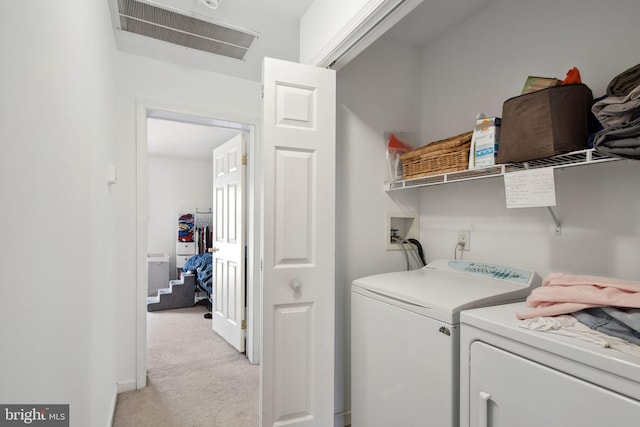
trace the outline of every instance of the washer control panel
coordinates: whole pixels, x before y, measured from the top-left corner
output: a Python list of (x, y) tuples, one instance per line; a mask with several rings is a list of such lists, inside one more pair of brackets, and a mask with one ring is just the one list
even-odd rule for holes
[(460, 260), (448, 260), (448, 266), (454, 270), (467, 273), (474, 274), (490, 278), (506, 280), (511, 282), (518, 283), (525, 285), (529, 285), (533, 276), (533, 272), (528, 270), (494, 264)]

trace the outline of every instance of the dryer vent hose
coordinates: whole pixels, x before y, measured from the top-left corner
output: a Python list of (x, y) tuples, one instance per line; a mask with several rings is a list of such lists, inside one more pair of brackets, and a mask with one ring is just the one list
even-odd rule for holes
[(416, 239), (411, 238), (406, 241), (416, 246), (420, 260), (422, 261), (423, 266), (427, 264), (426, 263), (422, 246), (418, 240)]

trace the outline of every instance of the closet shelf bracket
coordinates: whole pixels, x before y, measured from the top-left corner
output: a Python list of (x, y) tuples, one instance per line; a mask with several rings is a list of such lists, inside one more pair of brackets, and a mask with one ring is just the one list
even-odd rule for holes
[(558, 236), (561, 235), (561, 224), (556, 215), (551, 207), (547, 206), (547, 208), (549, 212), (553, 219), (555, 226), (554, 235)]

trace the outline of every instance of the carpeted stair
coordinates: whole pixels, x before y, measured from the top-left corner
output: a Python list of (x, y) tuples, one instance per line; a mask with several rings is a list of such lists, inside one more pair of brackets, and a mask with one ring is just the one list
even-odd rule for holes
[(180, 280), (170, 280), (168, 288), (162, 288), (158, 290), (157, 296), (152, 296), (147, 298), (147, 312), (188, 307), (194, 306), (195, 300), (195, 276), (191, 274), (184, 274)]

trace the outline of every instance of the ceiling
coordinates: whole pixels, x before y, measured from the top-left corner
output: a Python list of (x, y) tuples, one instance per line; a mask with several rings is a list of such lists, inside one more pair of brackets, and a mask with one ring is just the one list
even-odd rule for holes
[[(299, 57), (299, 21), (314, 0), (109, 0), (117, 48), (122, 51), (156, 59), (260, 82), (262, 62), (264, 56), (297, 62)], [(202, 21), (244, 30), (257, 35), (243, 59), (237, 59), (189, 48), (122, 30), (122, 22), (119, 13), (124, 11), (126, 2), (140, 4)], [(387, 36), (420, 48), (450, 28), (476, 12), (492, 0), (429, 0), (420, 4), (411, 13), (388, 32)], [(204, 3), (220, 3), (215, 11)]]
[[(213, 0), (109, 0), (117, 47), (121, 51), (255, 81), (261, 81), (262, 58), (266, 56), (297, 62), (299, 55), (299, 21), (313, 0), (219, 0), (218, 10), (213, 10), (202, 4)], [(118, 3), (128, 1), (139, 2), (206, 21), (244, 29), (260, 34), (249, 48), (244, 60), (236, 59), (188, 48), (121, 30)], [(424, 2), (384, 35), (420, 49), (449, 29), (475, 13), (492, 0), (433, 0)], [(210, 155), (212, 148), (226, 141), (239, 132), (206, 125), (182, 123), (174, 120), (148, 119), (148, 150), (150, 156), (156, 156), (201, 159)]]
[(246, 30), (258, 34), (243, 60), (210, 53), (188, 48), (121, 30), (121, 22), (119, 14), (119, 3), (123, 4), (123, 0), (109, 0), (117, 48), (122, 51), (179, 64), (207, 70), (255, 81), (261, 81), (261, 66), (264, 56), (297, 62), (299, 55), (299, 21), (313, 0), (219, 0), (217, 11), (207, 7), (204, 0), (135, 0), (138, 2), (200, 20)]
[(492, 0), (425, 0), (385, 34), (386, 36), (421, 49), (451, 28), (458, 25), (485, 6)]
[(150, 157), (156, 157), (175, 158), (187, 160), (198, 160), (212, 162), (212, 150), (241, 132), (240, 131), (203, 124), (196, 124), (157, 118), (147, 118), (147, 152)]

